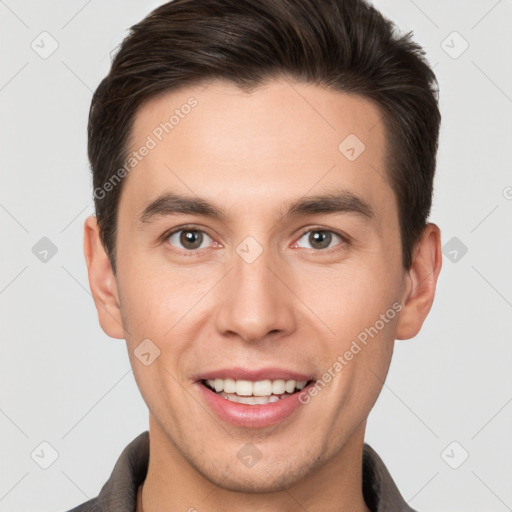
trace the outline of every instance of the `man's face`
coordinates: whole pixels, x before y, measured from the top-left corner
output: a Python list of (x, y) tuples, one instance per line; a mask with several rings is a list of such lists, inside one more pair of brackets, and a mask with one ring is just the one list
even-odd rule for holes
[[(135, 377), (149, 409), (154, 438), (165, 439), (184, 467), (189, 465), (215, 484), (238, 490), (268, 491), (299, 481), (333, 458), (350, 439), (362, 439), (366, 419), (381, 390), (392, 355), (397, 320), (396, 307), (402, 300), (407, 276), (402, 267), (398, 214), (395, 196), (386, 178), (384, 129), (379, 110), (365, 98), (275, 79), (249, 94), (223, 82), (187, 88), (158, 97), (143, 106), (135, 118), (131, 151), (150, 145), (150, 150), (127, 177), (119, 204), (116, 283), (124, 329)], [(230, 401), (227, 406), (201, 382), (202, 377), (254, 381), (290, 379), (296, 373), (299, 380), (323, 381), (314, 394), (311, 383), (298, 395), (264, 405), (240, 405)], [(142, 214), (152, 202), (167, 193), (208, 202), (223, 214), (221, 218), (197, 213), (166, 213), (165, 201)], [(340, 199), (336, 209), (306, 208), (289, 213), (290, 205), (329, 194)], [(152, 360), (159, 348), (160, 354), (150, 365), (143, 365), (134, 352), (144, 339)], [(167, 134), (160, 126), (178, 109), (177, 120)], [(183, 109), (192, 96), (198, 104)]]

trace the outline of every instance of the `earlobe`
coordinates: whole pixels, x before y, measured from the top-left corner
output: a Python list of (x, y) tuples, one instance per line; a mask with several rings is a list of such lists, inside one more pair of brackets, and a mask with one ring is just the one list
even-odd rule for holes
[(415, 248), (411, 267), (407, 272), (407, 286), (402, 298), (403, 307), (399, 316), (395, 335), (396, 339), (410, 339), (418, 333), (431, 308), (434, 299), (437, 281), (442, 265), (441, 236), (437, 225), (430, 223), (425, 227), (421, 238)]
[(119, 295), (116, 282), (108, 256), (101, 242), (97, 220), (95, 216), (89, 216), (84, 223), (84, 254), (88, 271), (89, 284), (96, 307), (100, 324), (104, 332), (110, 337), (120, 339), (124, 338), (124, 331), (120, 309), (119, 300)]

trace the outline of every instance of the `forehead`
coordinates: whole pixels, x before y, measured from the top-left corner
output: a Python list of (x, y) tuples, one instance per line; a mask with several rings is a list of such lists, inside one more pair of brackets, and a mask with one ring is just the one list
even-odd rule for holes
[(270, 81), (248, 93), (229, 83), (217, 81), (162, 94), (148, 101), (138, 111), (133, 124), (130, 151), (137, 154), (126, 178), (121, 203), (140, 212), (149, 201), (166, 191), (170, 191), (203, 197), (221, 206), (247, 212), (279, 207), (285, 199), (342, 188), (360, 194), (369, 202), (381, 202), (381, 208), (387, 209), (394, 201), (384, 168), (386, 141), (380, 110), (370, 101), (358, 95), (336, 92), (310, 84), (306, 85), (282, 79)]

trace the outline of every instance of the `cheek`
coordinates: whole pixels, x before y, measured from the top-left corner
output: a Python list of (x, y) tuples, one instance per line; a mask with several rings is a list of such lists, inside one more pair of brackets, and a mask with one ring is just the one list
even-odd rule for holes
[(333, 403), (333, 408), (341, 416), (346, 415), (348, 410), (354, 418), (355, 424), (363, 420), (367, 415), (375, 403), (380, 393), (388, 371), (394, 347), (394, 329), (395, 319), (388, 319), (388, 323), (378, 318), (370, 321), (359, 320), (360, 325), (356, 330), (357, 334), (342, 339), (338, 342), (336, 347), (331, 347), (331, 355), (328, 372), (335, 375), (331, 378), (332, 392), (329, 396)]
[[(178, 362), (194, 337), (194, 330), (198, 328), (203, 320), (202, 313), (207, 302), (204, 297), (209, 287), (206, 276), (200, 278), (197, 272), (164, 266), (146, 261), (138, 266), (134, 260), (131, 265), (119, 266), (121, 311), (126, 333), (127, 346), (132, 354), (144, 340), (151, 340), (160, 352), (159, 362), (171, 370), (176, 368)], [(140, 365), (137, 361), (133, 361), (136, 365)]]
[(152, 331), (161, 323), (171, 323), (174, 316), (174, 311), (179, 309), (183, 301), (183, 288), (177, 280), (178, 272), (171, 273), (162, 269), (160, 265), (155, 265), (150, 259), (138, 258), (126, 258), (125, 262), (119, 259), (118, 271), (120, 286), (121, 305), (124, 317), (132, 328), (141, 331), (148, 329)]
[[(368, 264), (363, 263), (356, 265), (341, 267), (335, 271), (331, 270), (322, 276), (311, 273), (305, 273), (306, 277), (302, 277), (301, 296), (307, 297), (307, 304), (325, 323), (335, 335), (336, 338), (344, 340), (355, 337), (365, 328), (372, 326), (392, 305), (400, 295), (400, 287), (395, 272), (389, 268), (383, 268), (375, 262)], [(386, 332), (389, 327), (389, 322), (386, 325)]]
[[(323, 340), (324, 364), (325, 370), (334, 375), (332, 379), (332, 396), (336, 403), (334, 408), (340, 412), (347, 403), (360, 404), (355, 408), (360, 411), (369, 410), (377, 398), (388, 370), (394, 346), (395, 328), (401, 305), (396, 299), (399, 295), (397, 278), (389, 267), (385, 273), (376, 265), (362, 267), (354, 271), (341, 272), (324, 283), (323, 293), (316, 293), (318, 314), (334, 333)], [(354, 409), (353, 414), (360, 414)]]

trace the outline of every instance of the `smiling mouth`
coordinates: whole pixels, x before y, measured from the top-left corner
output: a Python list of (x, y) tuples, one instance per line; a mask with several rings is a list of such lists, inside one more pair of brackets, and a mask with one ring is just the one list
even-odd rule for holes
[(305, 381), (286, 380), (282, 379), (257, 381), (226, 379), (204, 379), (200, 381), (203, 386), (220, 396), (232, 402), (249, 405), (265, 405), (271, 403), (277, 402), (287, 397), (297, 393), (313, 382), (313, 380)]

